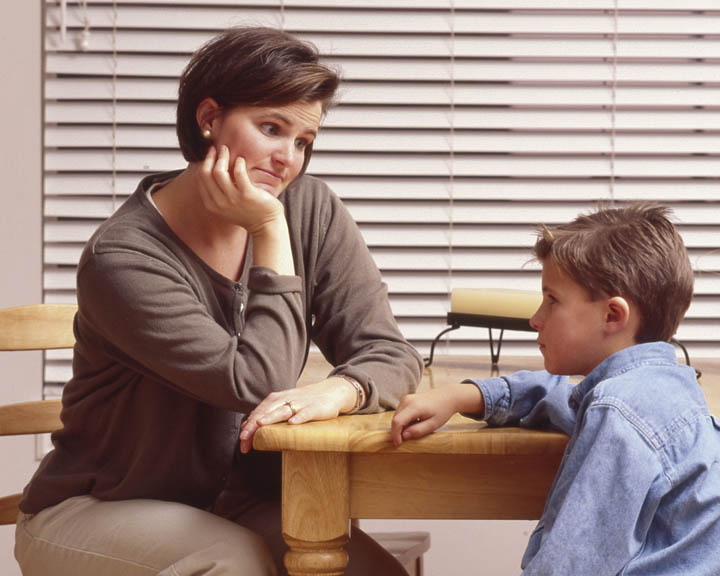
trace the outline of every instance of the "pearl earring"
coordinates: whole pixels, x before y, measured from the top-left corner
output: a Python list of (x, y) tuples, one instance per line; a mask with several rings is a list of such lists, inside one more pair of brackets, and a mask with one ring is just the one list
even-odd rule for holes
[(212, 135), (212, 133), (210, 129), (206, 129), (202, 131), (202, 137), (205, 139), (210, 139)]

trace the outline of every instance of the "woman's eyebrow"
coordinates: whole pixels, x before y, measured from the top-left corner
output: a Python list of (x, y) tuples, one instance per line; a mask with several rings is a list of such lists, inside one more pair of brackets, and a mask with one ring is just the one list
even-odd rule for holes
[[(294, 126), (294, 123), (291, 119), (279, 112), (269, 112), (268, 117), (278, 120), (287, 126)], [(304, 130), (304, 132), (313, 136), (313, 137), (317, 137), (317, 130), (307, 127)]]

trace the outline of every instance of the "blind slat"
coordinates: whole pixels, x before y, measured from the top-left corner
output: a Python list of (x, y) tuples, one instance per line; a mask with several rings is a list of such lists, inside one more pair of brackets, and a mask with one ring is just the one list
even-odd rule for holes
[[(451, 149), (458, 153), (483, 153), (604, 154), (612, 149), (609, 133), (583, 133), (571, 132), (569, 123), (564, 131), (549, 132), (538, 130), (534, 133), (518, 131), (494, 132), (465, 131), (457, 132), (451, 137), (447, 131), (423, 131), (418, 129), (406, 131), (374, 130), (324, 130), (313, 147), (316, 154), (327, 152), (376, 152), (449, 154)], [(618, 154), (655, 155), (720, 154), (720, 134), (676, 133), (666, 131), (658, 138), (658, 133), (640, 134), (616, 134), (615, 149)], [(111, 127), (77, 128), (48, 127), (45, 132), (46, 145), (56, 147), (108, 148), (113, 145), (113, 131)], [(119, 127), (116, 132), (116, 145), (121, 148), (173, 149), (178, 145), (174, 128)]]
[[(348, 10), (327, 8), (320, 14), (315, 10), (299, 8), (285, 11), (284, 20), (286, 29), (293, 32), (342, 30), (347, 33), (365, 32), (406, 34), (411, 33), (450, 33), (453, 20), (456, 33), (465, 34), (613, 34), (613, 21), (610, 4), (604, 11), (574, 11), (548, 10), (532, 13), (486, 10), (457, 11), (452, 19), (448, 10), (390, 10), (358, 9), (352, 10), (350, 19)], [(216, 31), (231, 25), (245, 24), (275, 26), (279, 27), (283, 22), (279, 9), (245, 6), (241, 14), (236, 8), (196, 6), (164, 7), (161, 18), (154, 22), (154, 29), (203, 29)], [(654, 12), (651, 19), (642, 14), (626, 13), (618, 20), (618, 33), (623, 34), (654, 34), (686, 35), (717, 34), (720, 24), (720, 12), (712, 11), (699, 14), (689, 10), (675, 13)], [(152, 12), (151, 7), (121, 5), (118, 9), (116, 22), (119, 28), (147, 28)], [(88, 5), (87, 14), (91, 28), (107, 28), (113, 25), (112, 7)], [(84, 12), (72, 6), (67, 12), (67, 26), (82, 28)], [(59, 9), (51, 5), (47, 11), (47, 27), (57, 27), (60, 21)]]
[[(451, 185), (447, 179), (411, 177), (402, 178), (382, 177), (358, 178), (354, 176), (339, 176), (331, 175), (323, 178), (336, 193), (346, 200), (361, 199), (407, 200), (412, 199), (448, 199), (452, 196), (458, 200), (476, 199), (480, 197), (486, 200), (514, 200), (518, 201), (540, 199), (550, 202), (561, 200), (594, 201), (607, 198), (609, 194), (609, 185), (607, 181), (599, 180), (563, 178), (549, 179), (509, 179), (473, 178), (455, 179)], [(711, 180), (665, 179), (622, 180), (615, 183), (615, 198), (619, 200), (650, 200), (672, 202), (678, 199), (678, 190), (682, 190), (682, 201), (717, 200), (720, 182)], [(47, 173), (44, 180), (46, 196), (79, 195), (113, 195), (112, 176), (106, 173), (94, 174), (76, 173)], [(116, 180), (116, 189), (120, 195), (131, 194), (144, 173), (117, 173)]]
[[(511, 156), (499, 155), (478, 155), (456, 156), (453, 163), (455, 176), (478, 176), (491, 177), (513, 175), (519, 177), (555, 176), (560, 177), (609, 177), (611, 164), (607, 158), (575, 156)], [(363, 162), (349, 163), (352, 154), (328, 153), (313, 154), (309, 172), (316, 175), (395, 176), (450, 176), (450, 163), (445, 155), (381, 154), (363, 154)], [(696, 156), (678, 157), (676, 161), (670, 162), (665, 157), (619, 157), (615, 159), (615, 171), (618, 177), (689, 177), (720, 178), (720, 163), (717, 158)], [(143, 171), (154, 172), (177, 169), (185, 165), (180, 152), (151, 150), (140, 151), (120, 150), (116, 155), (116, 169), (122, 171)], [(113, 166), (112, 152), (84, 150), (66, 150), (48, 149), (45, 155), (46, 169), (59, 171), (72, 166), (84, 166), (86, 171), (110, 171)]]
[[(385, 57), (389, 54), (396, 58), (417, 58), (421, 57), (448, 58), (453, 50), (457, 58), (601, 59), (613, 57), (613, 44), (605, 37), (569, 37), (544, 35), (540, 37), (490, 36), (472, 35), (456, 37), (451, 45), (444, 36), (424, 34), (403, 35), (381, 34), (306, 34), (298, 34), (299, 38), (313, 43), (323, 53), (346, 57)], [(112, 52), (114, 41), (116, 50), (128, 53), (154, 53), (159, 54), (190, 53), (214, 36), (211, 31), (176, 31), (119, 30), (114, 39), (111, 31), (97, 30), (92, 33), (88, 52)], [(700, 40), (681, 37), (671, 39), (663, 38), (631, 38), (622, 38), (617, 44), (618, 59), (666, 58), (671, 59), (720, 59), (720, 40), (711, 37)], [(46, 35), (45, 47), (47, 51), (70, 52), (76, 49), (76, 39), (68, 34), (63, 42), (59, 33), (53, 32)]]
[[(352, 81), (367, 81), (376, 80), (395, 81), (450, 82), (453, 75), (458, 82), (536, 82), (591, 83), (610, 82), (612, 78), (612, 64), (605, 62), (563, 62), (547, 61), (529, 62), (525, 61), (457, 60), (452, 67), (448, 61), (432, 59), (350, 59), (338, 57), (327, 57), (328, 63), (342, 69), (344, 77)], [(111, 55), (48, 53), (46, 59), (47, 72), (54, 74), (112, 75), (114, 68), (118, 76), (177, 77), (181, 72), (187, 59), (183, 56), (155, 55), (150, 59), (138, 55), (118, 54), (115, 67)], [(720, 72), (716, 62), (665, 62), (625, 63), (617, 69), (617, 81), (621, 83), (700, 83), (707, 82), (720, 83)]]
[[(452, 277), (452, 286), (460, 288), (478, 288), (482, 289), (512, 286), (514, 288), (524, 290), (536, 290), (540, 282), (540, 273), (536, 270), (524, 270), (502, 271), (491, 270), (479, 271), (469, 271), (457, 270)], [(387, 270), (382, 274), (391, 294), (432, 294), (441, 299), (447, 301), (451, 286), (448, 275), (431, 272)], [(59, 267), (47, 265), (44, 276), (44, 287), (48, 294), (60, 294), (70, 302), (74, 302), (75, 279), (75, 267)], [(701, 274), (695, 277), (695, 295), (717, 295), (720, 290), (720, 281), (717, 275)]]
[[(527, 109), (479, 107), (456, 109), (452, 114), (440, 107), (414, 107), (406, 109), (400, 116), (396, 107), (340, 106), (331, 110), (323, 124), (322, 139), (328, 130), (337, 128), (448, 129), (452, 126), (457, 130), (505, 130), (587, 132), (608, 131), (612, 124), (611, 112), (601, 109)], [(618, 132), (640, 131), (661, 132), (711, 132), (720, 130), (720, 109), (662, 110), (648, 108), (644, 110), (621, 110), (616, 113), (615, 127)], [(165, 128), (165, 138), (172, 138), (171, 146), (177, 146), (174, 124), (175, 110), (171, 104), (130, 103), (122, 102), (117, 105), (115, 116), (120, 130), (144, 132), (150, 135), (151, 127), (156, 125)], [(48, 102), (46, 106), (46, 122), (68, 125), (82, 123), (82, 127), (73, 133), (96, 133), (102, 126), (112, 122), (112, 105), (108, 103)], [(144, 119), (146, 125), (136, 126), (138, 115)], [(46, 135), (61, 131), (51, 126)], [(65, 126), (61, 130), (69, 134), (72, 128)], [(91, 120), (99, 126), (86, 126)], [(124, 129), (123, 124), (134, 124), (128, 129)], [(45, 142), (54, 146), (63, 143)]]
[[(682, 12), (708, 10), (718, 10), (716, 0), (686, 0), (680, 4), (675, 0), (623, 0), (622, 9), (627, 10), (670, 11)], [(557, 9), (557, 4), (548, 0), (454, 0), (453, 4), (456, 9), (514, 10), (550, 10)], [(327, 7), (358, 8), (357, 0), (213, 0), (213, 5), (248, 6), (264, 6), (278, 8), (282, 5), (289, 7), (309, 7), (316, 8)], [(449, 8), (449, 0), (363, 0), (362, 7), (369, 8), (441, 9), (445, 10)], [(563, 0), (562, 9), (567, 10), (608, 10), (613, 8), (613, 0)], [(197, 5), (200, 0), (153, 0), (152, 4), (161, 7), (165, 5)], [(116, 0), (117, 5), (130, 4), (137, 4), (139, 0)], [(88, 4), (105, 4), (107, 0), (89, 0)], [(47, 4), (57, 6), (61, 0), (47, 0)], [(67, 5), (80, 4), (80, 0), (70, 0)]]
[[(612, 105), (612, 92), (608, 86), (565, 86), (545, 83), (539, 85), (455, 84), (452, 100), (459, 106), (497, 106), (522, 108), (579, 109)], [(352, 82), (346, 79), (342, 88), (341, 110), (345, 105), (363, 104), (368, 106), (389, 105), (407, 107), (411, 110), (419, 105), (446, 106), (451, 103), (451, 94), (444, 83)], [(710, 107), (714, 110), (720, 109), (720, 87), (675, 85), (626, 85), (617, 93), (617, 105), (621, 111), (646, 107), (653, 111)], [(63, 100), (62, 107), (95, 106), (94, 100), (112, 101), (113, 83), (108, 77), (75, 77), (51, 77), (46, 80), (46, 108), (51, 111), (60, 105), (51, 99)], [(122, 118), (123, 110), (131, 104), (123, 100), (143, 100), (142, 105), (147, 114), (154, 107), (170, 110), (162, 114), (172, 122), (174, 115), (174, 101), (177, 95), (177, 83), (175, 78), (121, 78), (117, 79), (116, 96), (119, 101), (118, 116)], [(460, 108), (456, 113), (464, 112)]]
[[(390, 226), (399, 224), (422, 223), (448, 224), (451, 220), (456, 224), (524, 224), (533, 225), (537, 223), (558, 224), (569, 221), (581, 212), (591, 211), (595, 203), (590, 202), (570, 201), (550, 203), (539, 197), (532, 200), (526, 199), (522, 202), (502, 201), (492, 201), (485, 198), (482, 190), (478, 190), (473, 200), (457, 201), (451, 208), (444, 199), (424, 200), (416, 199), (411, 202), (380, 199), (357, 201), (346, 200), (345, 204), (358, 223), (384, 223)], [(113, 206), (113, 199), (109, 197), (47, 197), (45, 201), (45, 215), (61, 218), (106, 218)], [(690, 225), (695, 226), (720, 224), (720, 216), (709, 211), (704, 203), (677, 202), (668, 204), (675, 209), (675, 217), (680, 225)], [(710, 234), (718, 232), (710, 226), (702, 230)], [(118, 205), (125, 197), (118, 199)]]

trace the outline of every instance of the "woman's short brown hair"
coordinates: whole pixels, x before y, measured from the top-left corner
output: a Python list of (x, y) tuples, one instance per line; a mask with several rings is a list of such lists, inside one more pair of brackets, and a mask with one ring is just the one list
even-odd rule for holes
[(544, 264), (548, 259), (576, 282), (588, 290), (592, 298), (620, 296), (630, 300), (640, 312), (640, 324), (635, 339), (638, 343), (654, 341), (670, 341), (692, 300), (694, 277), (688, 255), (682, 239), (669, 219), (672, 210), (661, 205), (649, 203), (636, 203), (621, 209), (602, 209), (592, 214), (580, 216), (568, 224), (552, 228), (542, 227), (539, 231), (533, 254)]
[[(324, 113), (331, 105), (340, 80), (337, 73), (319, 61), (318, 51), (312, 44), (306, 43), (281, 30), (259, 27), (242, 27), (230, 29), (212, 39), (193, 54), (180, 79), (178, 99), (176, 128), (180, 147), (184, 157), (189, 162), (201, 161), (205, 157), (210, 142), (203, 138), (196, 119), (197, 106), (207, 98), (213, 98), (224, 111), (239, 105), (254, 106), (280, 106), (298, 102), (321, 102)], [(313, 149), (309, 145), (305, 153), (304, 172)]]

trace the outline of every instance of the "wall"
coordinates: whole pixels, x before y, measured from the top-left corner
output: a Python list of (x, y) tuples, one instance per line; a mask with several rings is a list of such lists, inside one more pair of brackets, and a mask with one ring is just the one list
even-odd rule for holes
[[(0, 172), (3, 178), (0, 193), (0, 307), (40, 302), (42, 298), (41, 277), (41, 197), (42, 175), (41, 150), (42, 143), (41, 114), (41, 44), (42, 0), (3, 0), (0, 4), (0, 56), (2, 60), (3, 88), (0, 92), (0, 108), (2, 112), (2, 135), (0, 142)], [(39, 352), (0, 354), (0, 403), (41, 398), (42, 359)], [(0, 438), (4, 471), (0, 476), (0, 493), (5, 494), (19, 490), (30, 476), (36, 465), (34, 439), (30, 437)], [(20, 574), (12, 554), (14, 527), (1, 527), (0, 532), (0, 575), (15, 576)]]
[(516, 576), (521, 573), (520, 562), (531, 532), (536, 525), (536, 521), (489, 521), (467, 520), (361, 520), (360, 527), (370, 534), (383, 532), (406, 531), (410, 532), (423, 531), (430, 533), (430, 549), (424, 556), (424, 576), (466, 576), (470, 574), (485, 574), (495, 576)]

